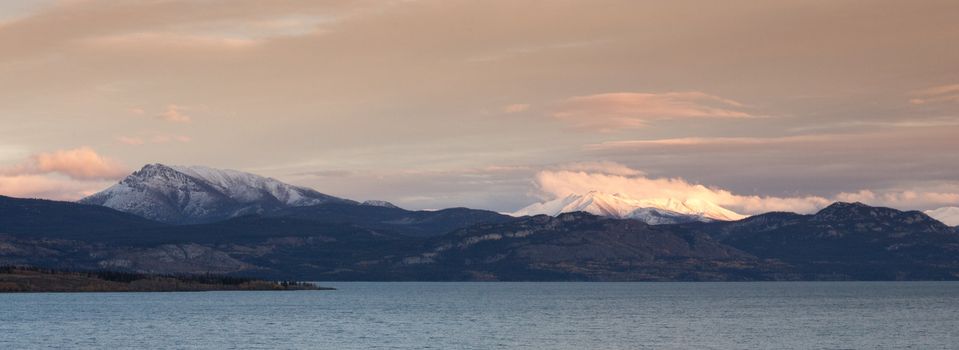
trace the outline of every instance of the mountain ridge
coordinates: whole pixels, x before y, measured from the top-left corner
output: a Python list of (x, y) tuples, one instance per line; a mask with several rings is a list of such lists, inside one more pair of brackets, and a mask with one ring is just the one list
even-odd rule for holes
[(959, 280), (959, 232), (918, 211), (903, 211), (851, 203), (836, 203), (815, 214), (765, 213), (737, 221), (696, 222), (670, 225), (650, 225), (636, 220), (605, 217), (580, 212), (512, 218), (495, 213), (458, 208), (434, 212), (333, 203), (289, 208), (273, 216), (246, 215), (212, 223), (184, 225), (165, 225), (104, 207), (72, 203), (0, 197), (0, 264), (79, 269), (104, 269), (152, 273), (229, 274), (273, 279), (328, 280), (407, 280), (430, 281), (472, 280), (603, 281), (739, 281), (776, 280)]
[(138, 215), (152, 220), (176, 224), (211, 222), (247, 214), (264, 212), (289, 207), (314, 205), (328, 202), (357, 203), (353, 201), (324, 194), (308, 188), (286, 184), (274, 179), (232, 170), (225, 170), (199, 166), (170, 166), (157, 163), (146, 165), (107, 189), (82, 199), (79, 203), (99, 205)]

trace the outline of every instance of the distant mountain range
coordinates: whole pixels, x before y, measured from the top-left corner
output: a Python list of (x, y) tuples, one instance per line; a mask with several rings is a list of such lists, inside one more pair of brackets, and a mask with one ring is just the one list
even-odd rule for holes
[(546, 202), (533, 204), (514, 213), (513, 216), (538, 215), (542, 214), (556, 216), (563, 213), (580, 212), (585, 212), (600, 216), (627, 219), (633, 219), (652, 224), (670, 224), (691, 222), (729, 221), (739, 220), (747, 217), (710, 202), (697, 199), (679, 200), (670, 198), (658, 199), (634, 199), (622, 194), (610, 194), (596, 191), (592, 191), (585, 194), (571, 194), (566, 197)]
[(328, 201), (313, 205), (288, 207), (201, 224), (173, 225), (150, 220), (102, 206), (53, 201), (0, 197), (0, 265), (25, 265), (69, 269), (103, 269), (155, 273), (220, 273), (276, 279), (325, 280), (535, 280), (632, 281), (850, 280), (959, 280), (959, 231), (918, 212), (872, 207), (857, 203), (836, 203), (813, 215), (768, 213), (736, 221), (692, 222), (668, 225), (649, 225), (640, 221), (598, 216), (583, 212), (517, 217), (464, 208), (435, 211), (409, 211), (382, 205), (361, 205), (351, 201)]
[[(250, 214), (275, 215), (289, 209), (314, 206), (321, 204), (334, 203), (350, 206), (382, 207), (396, 209), (400, 208), (386, 201), (370, 200), (362, 203), (321, 193), (311, 189), (287, 184), (274, 179), (232, 170), (223, 170), (197, 166), (174, 166), (159, 164), (149, 164), (125, 178), (112, 187), (83, 199), (81, 203), (99, 205), (169, 224), (209, 223)], [(685, 200), (669, 199), (634, 199), (621, 194), (610, 194), (593, 191), (582, 195), (573, 194), (561, 199), (531, 205), (512, 214), (513, 216), (552, 215), (581, 211), (601, 216), (633, 219), (652, 224), (669, 224), (699, 221), (706, 222), (718, 220), (727, 221), (743, 219), (744, 216), (710, 202), (694, 199)]]
[[(704, 280), (727, 281), (752, 280), (959, 280), (959, 231), (921, 212), (872, 207), (859, 203), (836, 203), (812, 215), (776, 212), (747, 217), (702, 200), (636, 199), (622, 195), (593, 192), (532, 205), (510, 216), (484, 210), (455, 208), (433, 211), (409, 211), (384, 201), (356, 202), (255, 175), (235, 171), (149, 164), (106, 190), (76, 203), (0, 197), (0, 265), (28, 265), (66, 269), (103, 269), (151, 273), (216, 273), (280, 279), (321, 280), (574, 280), (631, 281)], [(942, 218), (955, 214), (954, 208), (929, 212)]]

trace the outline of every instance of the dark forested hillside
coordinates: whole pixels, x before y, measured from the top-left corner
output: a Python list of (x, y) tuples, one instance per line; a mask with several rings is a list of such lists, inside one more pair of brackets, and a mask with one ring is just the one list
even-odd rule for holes
[(0, 234), (33, 235), (39, 237), (60, 238), (69, 237), (81, 239), (93, 238), (86, 236), (95, 233), (117, 231), (129, 233), (136, 232), (143, 229), (160, 227), (165, 225), (140, 217), (100, 206), (38, 199), (25, 199), (0, 196)]
[(859, 203), (836, 203), (813, 215), (800, 215), (788, 213), (771, 213), (759, 215), (736, 222), (685, 226), (692, 231), (708, 233), (723, 243), (762, 258), (779, 260), (794, 266), (809, 279), (839, 278), (892, 280), (897, 279), (956, 279), (959, 265), (959, 235), (951, 228), (917, 211), (901, 211), (888, 208), (872, 207)]
[(653, 226), (637, 221), (606, 218), (583, 213), (515, 218), (472, 209), (453, 209), (431, 212), (415, 212), (382, 206), (325, 204), (299, 207), (264, 215), (248, 215), (214, 223), (178, 226), (161, 224), (103, 207), (58, 202), (0, 197), (0, 265), (27, 265), (67, 269), (103, 269), (149, 273), (212, 273), (301, 280), (604, 280), (616, 281), (719, 280), (798, 280), (849, 279), (854, 280), (959, 279), (959, 233), (921, 213), (871, 207), (856, 203), (837, 203), (813, 215), (771, 212), (739, 221)]

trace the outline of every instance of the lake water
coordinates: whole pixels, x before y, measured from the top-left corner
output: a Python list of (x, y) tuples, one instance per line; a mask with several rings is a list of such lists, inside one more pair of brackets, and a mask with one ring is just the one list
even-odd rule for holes
[(757, 348), (770, 349), (959, 349), (959, 282), (642, 283), (345, 283), (322, 283), (339, 291), (159, 293), (0, 294), (0, 349), (102, 348), (273, 349), (729, 349)]

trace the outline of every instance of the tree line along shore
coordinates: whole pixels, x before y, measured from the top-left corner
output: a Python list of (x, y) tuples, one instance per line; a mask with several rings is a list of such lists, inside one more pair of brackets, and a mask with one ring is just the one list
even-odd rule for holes
[(332, 288), (318, 286), (312, 283), (295, 281), (272, 281), (233, 276), (204, 274), (151, 274), (116, 271), (71, 271), (25, 266), (0, 266), (0, 293), (31, 292), (173, 292), (196, 291), (278, 291), (301, 290), (331, 290)]

